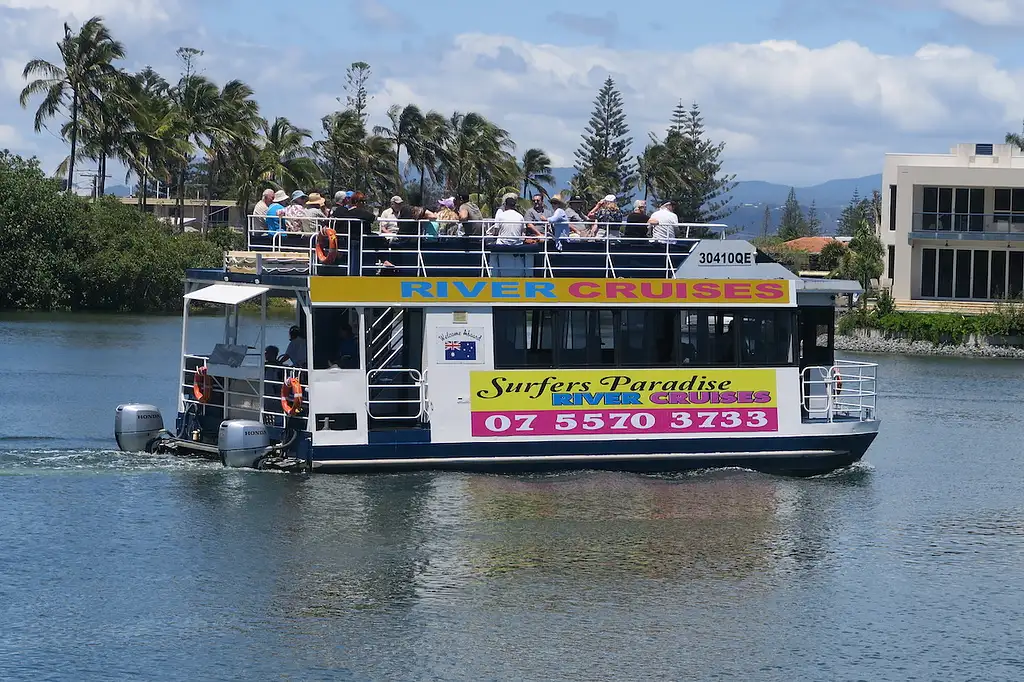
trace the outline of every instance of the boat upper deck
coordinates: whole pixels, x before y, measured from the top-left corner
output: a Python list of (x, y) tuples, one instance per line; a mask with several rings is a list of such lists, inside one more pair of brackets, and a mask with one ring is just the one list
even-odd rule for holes
[[(819, 296), (859, 293), (861, 288), (854, 282), (801, 279), (745, 241), (724, 239), (724, 230), (714, 239), (689, 237), (693, 233), (709, 234), (723, 225), (682, 224), (677, 232), (683, 237), (658, 239), (626, 236), (622, 224), (594, 224), (586, 236), (559, 239), (501, 235), (496, 221), (481, 221), (481, 235), (439, 234), (424, 228), (424, 222), (398, 221), (398, 233), (350, 234), (350, 220), (315, 219), (306, 231), (269, 233), (253, 219), (247, 235), (248, 250), (226, 252), (223, 270), (189, 270), (188, 279), (193, 282), (231, 282), (269, 286), (273, 295), (288, 295), (288, 291), (309, 289), (312, 281), (338, 277), (357, 277), (372, 289), (372, 278), (382, 277), (390, 284), (410, 279), (464, 280), (490, 278), (509, 280), (671, 280), (792, 280), (790, 290), (824, 305)], [(795, 305), (795, 295), (786, 296), (784, 305)], [(391, 288), (382, 281), (380, 295)]]

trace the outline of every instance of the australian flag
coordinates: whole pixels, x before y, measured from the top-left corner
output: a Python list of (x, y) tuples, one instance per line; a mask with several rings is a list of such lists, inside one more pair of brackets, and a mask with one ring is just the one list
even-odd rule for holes
[(477, 341), (451, 341), (445, 343), (445, 361), (475, 361), (477, 358)]

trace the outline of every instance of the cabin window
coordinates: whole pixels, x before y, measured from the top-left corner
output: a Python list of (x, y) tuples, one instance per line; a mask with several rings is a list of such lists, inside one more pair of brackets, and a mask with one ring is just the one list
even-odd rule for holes
[(794, 345), (795, 311), (790, 309), (740, 310), (730, 311), (620, 308), (612, 309), (537, 309), (495, 308), (493, 312), (495, 367), (499, 369), (618, 367), (737, 366), (782, 366), (796, 364)]
[(360, 369), (359, 317), (358, 312), (355, 308), (335, 308), (325, 307), (313, 309), (313, 369), (328, 369), (332, 368), (349, 369)]

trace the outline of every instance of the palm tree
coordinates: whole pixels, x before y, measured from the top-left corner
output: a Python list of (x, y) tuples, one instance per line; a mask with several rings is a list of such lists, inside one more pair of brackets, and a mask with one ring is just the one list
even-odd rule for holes
[(420, 109), (414, 103), (402, 107), (396, 104), (389, 107), (387, 114), (390, 124), (386, 126), (374, 126), (373, 134), (389, 140), (394, 147), (395, 175), (396, 187), (403, 187), (400, 159), (402, 148), (405, 147), (407, 151), (417, 146), (420, 134), (420, 129), (424, 122), (424, 117)]
[(33, 59), (26, 64), (22, 73), (25, 79), (35, 78), (22, 91), (18, 100), (23, 109), (34, 95), (42, 94), (43, 98), (35, 114), (34, 127), (37, 133), (43, 129), (47, 120), (64, 111), (68, 112), (70, 125), (67, 131), (71, 149), (68, 164), (68, 189), (73, 192), (75, 161), (78, 155), (78, 139), (82, 109), (95, 103), (104, 84), (109, 82), (117, 71), (112, 62), (124, 58), (124, 45), (114, 40), (100, 17), (93, 17), (83, 24), (78, 34), (74, 36), (69, 25), (64, 24), (65, 36), (57, 45), (63, 63), (59, 66), (42, 59)]
[(140, 208), (147, 204), (150, 178), (169, 184), (172, 178), (172, 169), (176, 169), (180, 163), (188, 163), (189, 151), (181, 139), (186, 135), (181, 119), (174, 114), (168, 82), (149, 66), (134, 75), (136, 97), (131, 103), (130, 110), (133, 126), (128, 138), (123, 140), (125, 156), (123, 160), (130, 173), (134, 173), (138, 179), (138, 196)]
[(550, 184), (554, 183), (555, 179), (551, 172), (551, 159), (541, 148), (531, 148), (524, 153), (519, 170), (523, 183), (523, 195), (526, 197), (531, 186), (540, 194), (546, 194), (546, 190), (541, 183)]
[(425, 190), (425, 182), (428, 174), (434, 182), (438, 182), (440, 177), (439, 163), (449, 134), (448, 121), (443, 115), (435, 111), (429, 111), (420, 123), (414, 143), (408, 149), (410, 163), (419, 171), (419, 194), (422, 200)]
[(290, 191), (303, 187), (309, 188), (317, 184), (322, 178), (323, 174), (315, 161), (313, 149), (305, 142), (312, 137), (311, 131), (293, 126), (287, 118), (279, 117), (271, 124), (265, 125), (263, 133), (264, 139), (262, 156), (263, 172), (263, 179)]
[(187, 151), (187, 156), (179, 163), (177, 171), (177, 201), (180, 228), (184, 226), (184, 205), (186, 172), (190, 161), (196, 157), (198, 151), (208, 148), (210, 138), (218, 134), (221, 123), (219, 98), (220, 90), (209, 79), (187, 71), (177, 85), (171, 89), (172, 113), (184, 134), (183, 151)]
[(253, 91), (249, 86), (238, 80), (232, 80), (223, 86), (218, 99), (218, 106), (213, 127), (210, 131), (206, 152), (207, 158), (206, 215), (210, 216), (210, 204), (217, 174), (221, 168), (232, 165), (255, 140), (263, 120), (259, 114), (259, 106), (253, 98)]

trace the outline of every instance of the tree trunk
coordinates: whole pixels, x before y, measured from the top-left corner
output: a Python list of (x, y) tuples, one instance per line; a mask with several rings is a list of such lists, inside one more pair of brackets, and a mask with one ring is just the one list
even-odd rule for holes
[(105, 194), (106, 167), (107, 153), (105, 146), (101, 153), (99, 163), (99, 173), (97, 187), (97, 199), (102, 198)]
[(425, 206), (426, 204), (424, 199), (425, 185), (425, 168), (421, 167), (420, 170), (420, 178), (419, 187), (420, 201), (420, 205)]
[(205, 213), (201, 226), (202, 232), (205, 235), (208, 230), (208, 224), (210, 219), (211, 207), (212, 191), (215, 174), (215, 159), (211, 157), (208, 162), (206, 190)]
[(523, 190), (523, 195), (524, 197), (528, 197), (528, 179), (524, 179)]
[(179, 172), (177, 198), (179, 226), (180, 231), (184, 232), (185, 227), (184, 222), (185, 183), (186, 167), (184, 163)]
[(71, 114), (72, 120), (70, 147), (71, 147), (68, 171), (68, 192), (74, 194), (74, 173), (75, 159), (77, 148), (78, 108), (77, 90), (73, 89), (73, 98)]

